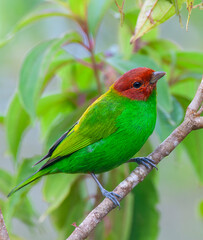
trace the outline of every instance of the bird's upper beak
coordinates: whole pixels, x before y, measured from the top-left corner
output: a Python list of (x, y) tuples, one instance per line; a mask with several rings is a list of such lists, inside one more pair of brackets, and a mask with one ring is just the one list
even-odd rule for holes
[(160, 71), (156, 71), (158, 72), (153, 72), (152, 75), (152, 77), (150, 81), (151, 84), (155, 83), (167, 73)]

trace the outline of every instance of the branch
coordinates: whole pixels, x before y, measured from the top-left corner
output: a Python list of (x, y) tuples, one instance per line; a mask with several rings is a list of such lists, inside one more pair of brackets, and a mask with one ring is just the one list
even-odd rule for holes
[[(193, 130), (203, 128), (203, 117), (199, 115), (202, 113), (203, 109), (202, 105), (203, 99), (203, 78), (194, 98), (188, 107), (186, 113), (185, 118), (181, 125), (176, 128), (169, 136), (169, 137), (162, 142), (148, 157), (154, 160), (158, 164), (164, 157), (168, 156), (187, 135)], [(86, 239), (91, 232), (97, 225), (109, 212), (115, 208), (113, 202), (106, 197), (95, 209), (91, 211), (81, 224), (77, 227), (75, 229), (71, 235), (66, 240), (79, 240)], [(147, 176), (152, 169), (148, 169), (142, 165), (140, 165), (123, 181), (114, 189), (114, 192), (120, 195), (121, 197), (120, 201), (140, 182)]]
[(3, 217), (1, 210), (0, 211), (0, 240), (9, 240), (8, 232), (7, 232)]

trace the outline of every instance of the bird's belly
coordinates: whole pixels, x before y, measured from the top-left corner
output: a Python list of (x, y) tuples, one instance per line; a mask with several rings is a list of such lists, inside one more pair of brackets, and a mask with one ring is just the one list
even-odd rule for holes
[(60, 161), (60, 165), (56, 164), (57, 169), (62, 172), (73, 173), (86, 173), (91, 172), (98, 173), (105, 172), (117, 167), (131, 158), (142, 146), (148, 137), (150, 135), (143, 134), (143, 132), (137, 130), (130, 133), (123, 131), (118, 131), (110, 136), (86, 147), (74, 153), (70, 156)]
[(55, 164), (55, 171), (70, 173), (86, 173), (90, 172), (99, 173), (103, 172), (108, 171), (116, 167), (129, 160), (134, 154), (138, 152), (143, 145), (151, 134), (155, 126), (156, 116), (156, 105), (155, 98), (151, 98), (148, 102), (135, 102), (126, 100), (126, 107), (122, 110), (122, 114), (117, 117), (115, 122), (117, 129), (116, 131), (107, 137), (100, 140), (88, 146), (73, 153), (69, 156), (60, 161)]

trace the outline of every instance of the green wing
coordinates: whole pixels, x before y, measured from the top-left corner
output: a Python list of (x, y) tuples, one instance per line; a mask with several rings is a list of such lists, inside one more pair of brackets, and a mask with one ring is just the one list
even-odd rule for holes
[(41, 160), (38, 163), (46, 158), (50, 157), (48, 161), (43, 165), (41, 169), (46, 167), (54, 162), (59, 160), (65, 156), (67, 156), (102, 139), (107, 137), (113, 133), (117, 130), (116, 121), (117, 117), (121, 112), (120, 103), (118, 109), (117, 105), (108, 98), (108, 92), (104, 95), (103, 95), (88, 108), (84, 113), (78, 122), (55, 143), (49, 151), (49, 153)]

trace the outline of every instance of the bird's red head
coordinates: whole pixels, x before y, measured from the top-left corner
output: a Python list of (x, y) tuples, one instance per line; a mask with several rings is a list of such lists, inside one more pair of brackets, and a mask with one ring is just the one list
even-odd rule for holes
[(114, 89), (119, 92), (119, 94), (129, 98), (129, 99), (136, 100), (147, 100), (148, 98), (156, 87), (156, 84), (158, 80), (159, 79), (165, 75), (165, 72), (156, 72), (153, 70), (149, 68), (139, 67), (140, 68), (133, 69), (129, 71), (124, 74), (117, 80), (113, 86)]

